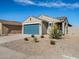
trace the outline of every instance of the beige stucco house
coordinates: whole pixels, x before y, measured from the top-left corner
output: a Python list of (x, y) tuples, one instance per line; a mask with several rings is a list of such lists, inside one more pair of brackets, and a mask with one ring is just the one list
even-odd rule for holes
[(22, 31), (22, 24), (20, 22), (12, 21), (0, 20), (0, 35), (5, 35), (12, 34), (21, 33)]
[(44, 15), (42, 15), (38, 17), (30, 17), (25, 20), (22, 24), (22, 32), (23, 34), (34, 35), (45, 35), (50, 33), (51, 28), (55, 25), (57, 25), (58, 29), (62, 31), (63, 34), (67, 34), (68, 32), (68, 22), (67, 17), (61, 17), (55, 18)]

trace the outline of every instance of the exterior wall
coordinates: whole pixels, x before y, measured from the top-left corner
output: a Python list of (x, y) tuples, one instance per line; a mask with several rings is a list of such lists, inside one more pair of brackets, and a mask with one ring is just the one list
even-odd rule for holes
[(22, 29), (21, 27), (23, 26), (10, 25), (4, 25), (4, 23), (2, 28), (3, 30), (2, 34), (4, 35), (13, 34), (21, 33)]
[(48, 23), (47, 35), (48, 34), (50, 34), (50, 32), (54, 24), (55, 23), (50, 22), (52, 23)]
[(40, 36), (43, 35), (42, 32), (42, 20), (39, 27), (40, 29), (39, 28), (40, 35), (39, 33)]
[(42, 24), (42, 34), (47, 34), (48, 24), (48, 22), (43, 21)]
[(68, 34), (68, 21), (66, 24), (66, 34)]
[(24, 34), (24, 24), (22, 24), (22, 34)]
[(66, 34), (68, 34), (68, 22), (66, 28), (67, 28), (66, 31), (67, 31)]
[(25, 23), (31, 24), (32, 22), (32, 24), (34, 23), (38, 23), (42, 22), (38, 19), (33, 17), (30, 17), (22, 23), (26, 24)]
[(48, 34), (50, 34), (51, 28), (51, 26), (48, 26), (47, 33)]
[(62, 22), (62, 33), (65, 34), (64, 32), (65, 32), (64, 22), (63, 24)]
[(65, 34), (63, 35), (68, 34), (68, 23), (67, 22), (63, 22), (62, 25), (62, 33)]
[(0, 35), (2, 35), (2, 23), (0, 23)]
[(2, 30), (2, 35), (8, 35), (8, 29), (9, 31), (8, 27), (7, 27), (3, 25), (2, 28), (3, 32)]
[(12, 27), (8, 27), (9, 31), (10, 34), (14, 34), (21, 33), (22, 29), (22, 26), (10, 26)]
[[(22, 34), (24, 34), (24, 25), (31, 24), (39, 24), (39, 34), (37, 35), (42, 35), (42, 21), (38, 19), (33, 17), (30, 17), (22, 23), (22, 27), (23, 25), (22, 30)], [(28, 33), (28, 35), (29, 35), (29, 34)]]

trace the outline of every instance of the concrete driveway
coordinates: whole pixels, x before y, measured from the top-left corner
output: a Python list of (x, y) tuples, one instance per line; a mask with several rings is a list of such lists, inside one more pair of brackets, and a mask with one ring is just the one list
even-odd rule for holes
[(4, 36), (0, 36), (0, 44), (7, 42), (10, 42), (11, 41), (23, 39), (25, 36), (26, 38), (26, 35), (18, 34), (14, 34), (12, 35)]
[[(25, 59), (26, 56), (23, 54), (10, 49), (5, 47), (0, 46), (0, 59)], [(23, 39), (23, 38), (27, 36), (20, 34), (16, 34), (14, 35), (4, 36), (0, 36), (0, 44), (7, 42), (10, 42), (11, 41)]]

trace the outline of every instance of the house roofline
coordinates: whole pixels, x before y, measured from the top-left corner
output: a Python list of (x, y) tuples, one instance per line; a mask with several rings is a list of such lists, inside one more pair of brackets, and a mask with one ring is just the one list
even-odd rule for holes
[(20, 26), (18, 25), (22, 26), (22, 23), (20, 22), (14, 21), (4, 20), (0, 19), (0, 23), (4, 24), (5, 25), (17, 25)]

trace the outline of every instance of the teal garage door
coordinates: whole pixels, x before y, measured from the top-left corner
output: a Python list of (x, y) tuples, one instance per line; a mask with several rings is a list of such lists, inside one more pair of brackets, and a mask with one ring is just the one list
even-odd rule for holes
[(39, 24), (26, 24), (28, 25), (24, 25), (24, 34), (39, 34)]

